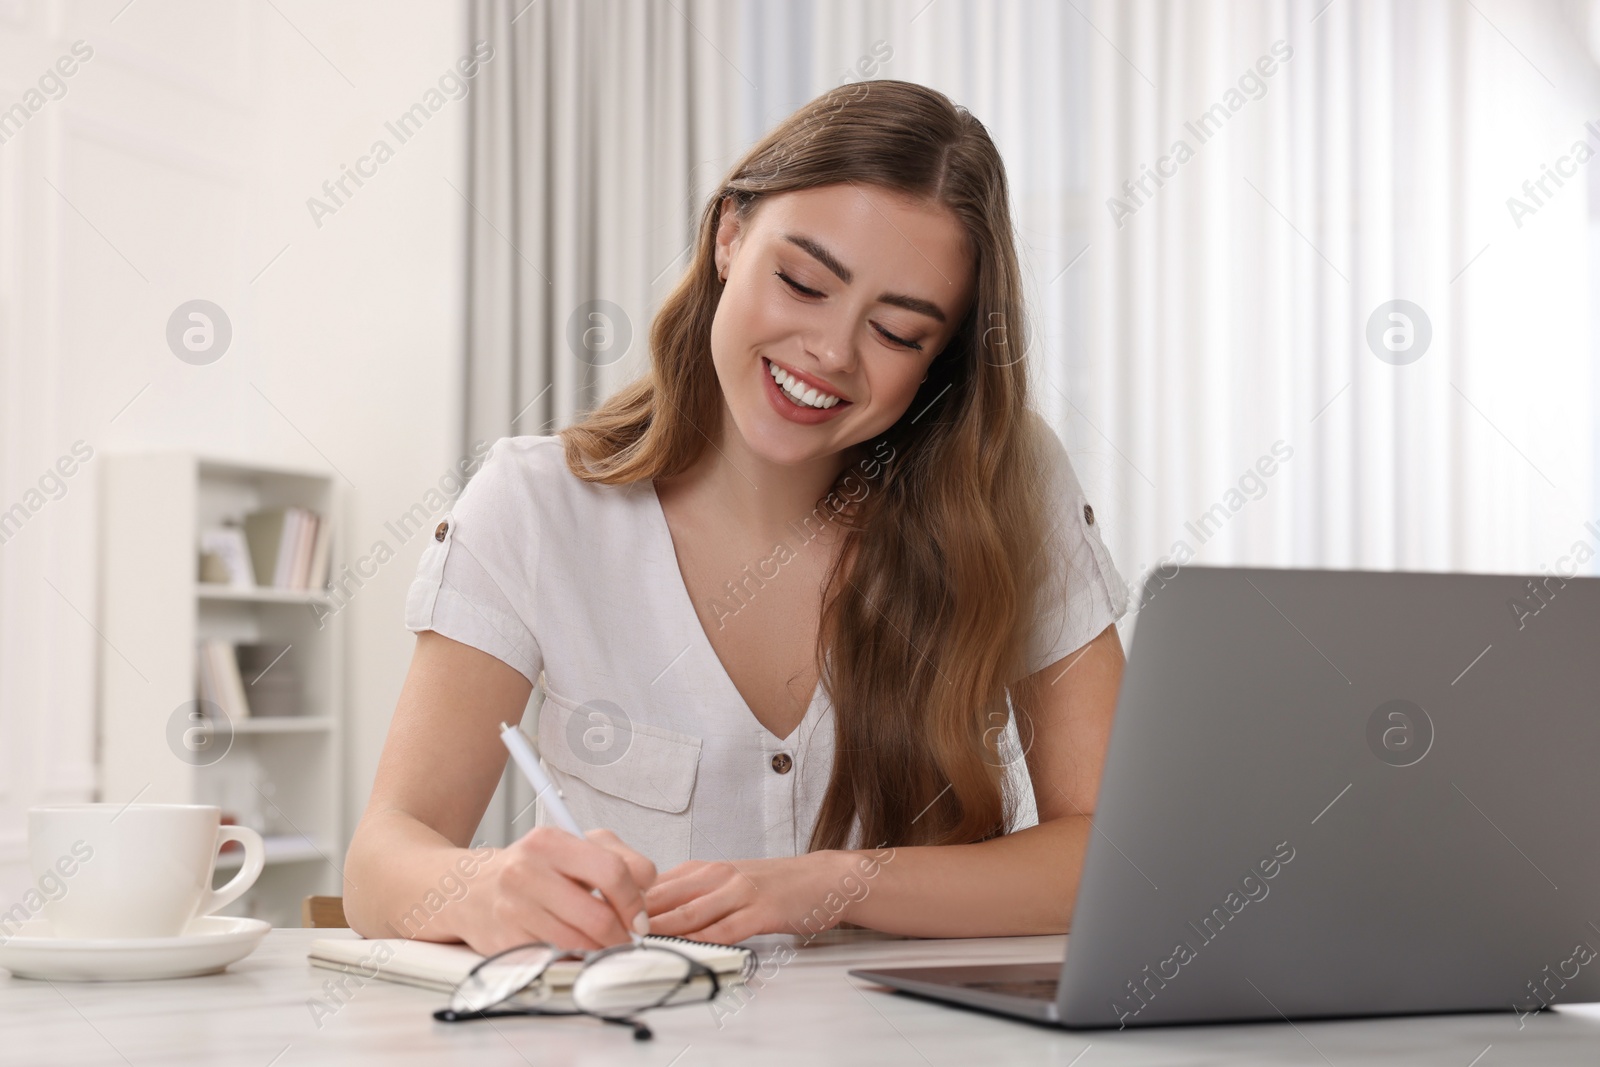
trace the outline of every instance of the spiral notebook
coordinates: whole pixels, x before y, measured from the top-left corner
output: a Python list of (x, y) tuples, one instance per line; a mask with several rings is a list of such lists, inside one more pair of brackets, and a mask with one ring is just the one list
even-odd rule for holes
[[(381, 979), (449, 994), (484, 957), (465, 945), (401, 939), (315, 939), (309, 944), (308, 961), (314, 965), (359, 976), (362, 980)], [(756, 953), (750, 948), (701, 942), (669, 936), (648, 935), (643, 938), (644, 945), (672, 948), (702, 963), (716, 975), (721, 989), (744, 983), (756, 969)], [(556, 960), (526, 992), (532, 999), (558, 1009), (569, 1001), (572, 984), (582, 965), (578, 960)], [(609, 968), (607, 977), (621, 985), (634, 980), (644, 982), (656, 977), (648, 959), (640, 958), (636, 968)], [(704, 990), (692, 982), (668, 1003), (705, 996)]]

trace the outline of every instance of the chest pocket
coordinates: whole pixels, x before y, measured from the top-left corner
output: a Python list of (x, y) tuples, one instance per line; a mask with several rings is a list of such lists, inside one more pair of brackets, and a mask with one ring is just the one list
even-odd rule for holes
[(550, 690), (547, 685), (538, 718), (538, 748), (568, 809), (584, 829), (610, 828), (630, 847), (651, 859), (661, 872), (689, 858), (691, 851), (692, 801), (702, 743), (700, 739), (634, 720), (614, 703), (599, 698), (581, 704)]

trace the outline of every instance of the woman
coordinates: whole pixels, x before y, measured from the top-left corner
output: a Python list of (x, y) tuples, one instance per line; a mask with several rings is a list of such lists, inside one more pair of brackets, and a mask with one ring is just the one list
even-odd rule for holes
[[(622, 942), (630, 929), (727, 943), (765, 932), (813, 932), (842, 921), (915, 936), (970, 936), (1062, 932), (1069, 922), (1124, 659), (1114, 624), (1127, 598), (1060, 441), (1028, 407), (1022, 293), (1001, 159), (981, 123), (935, 90), (883, 79), (831, 89), (786, 120), (743, 157), (704, 212), (692, 265), (652, 322), (650, 370), (558, 436), (500, 439), (425, 549), (405, 617), (419, 637), (372, 791), (347, 857), (345, 910), (359, 933), (463, 941), (484, 954), (535, 939), (581, 950)], [(495, 724), (518, 721), (542, 671), (538, 748), (587, 840), (543, 824), (501, 850), (467, 848), (507, 759)]]

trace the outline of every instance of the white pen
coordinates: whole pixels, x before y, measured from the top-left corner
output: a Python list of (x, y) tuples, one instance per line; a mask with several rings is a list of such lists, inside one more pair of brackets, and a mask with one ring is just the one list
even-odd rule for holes
[[(528, 740), (519, 727), (502, 722), (500, 736), (515, 762), (535, 791), (535, 798), (543, 800), (556, 825), (574, 836), (585, 838), (584, 832), (565, 805), (558, 791), (543, 769)], [(636, 945), (643, 941), (639, 931), (629, 930), (630, 936)], [(590, 890), (597, 898), (602, 896), (598, 889)], [(640, 918), (646, 914), (641, 910)]]

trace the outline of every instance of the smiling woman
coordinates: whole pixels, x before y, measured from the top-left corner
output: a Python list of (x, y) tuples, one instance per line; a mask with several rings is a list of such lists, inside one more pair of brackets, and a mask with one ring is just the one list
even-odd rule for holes
[[(489, 859), (475, 888), (432, 923), (426, 936), (464, 940), (484, 952), (539, 938), (577, 949), (618, 942), (631, 927), (718, 941), (793, 929), (819, 915), (914, 935), (959, 936), (1065, 930), (1070, 915), (1123, 660), (1114, 625), (1128, 600), (1061, 443), (1029, 405), (1022, 288), (1002, 162), (982, 123), (938, 92), (908, 82), (879, 80), (832, 89), (780, 124), (734, 166), (702, 215), (693, 261), (652, 322), (649, 371), (557, 436), (502, 439), (425, 552), (406, 612), (420, 640), (348, 866), (346, 912), (361, 933), (379, 934), (467, 845), (505, 760), (492, 724), (517, 718), (536, 678), (545, 676), (539, 749), (578, 822), (603, 828), (584, 842), (543, 824)], [(748, 560), (783, 557), (731, 623), (715, 607)], [(818, 912), (840, 880), (870, 853), (884, 864), (872, 895)], [(802, 516), (823, 529), (788, 545)]]

